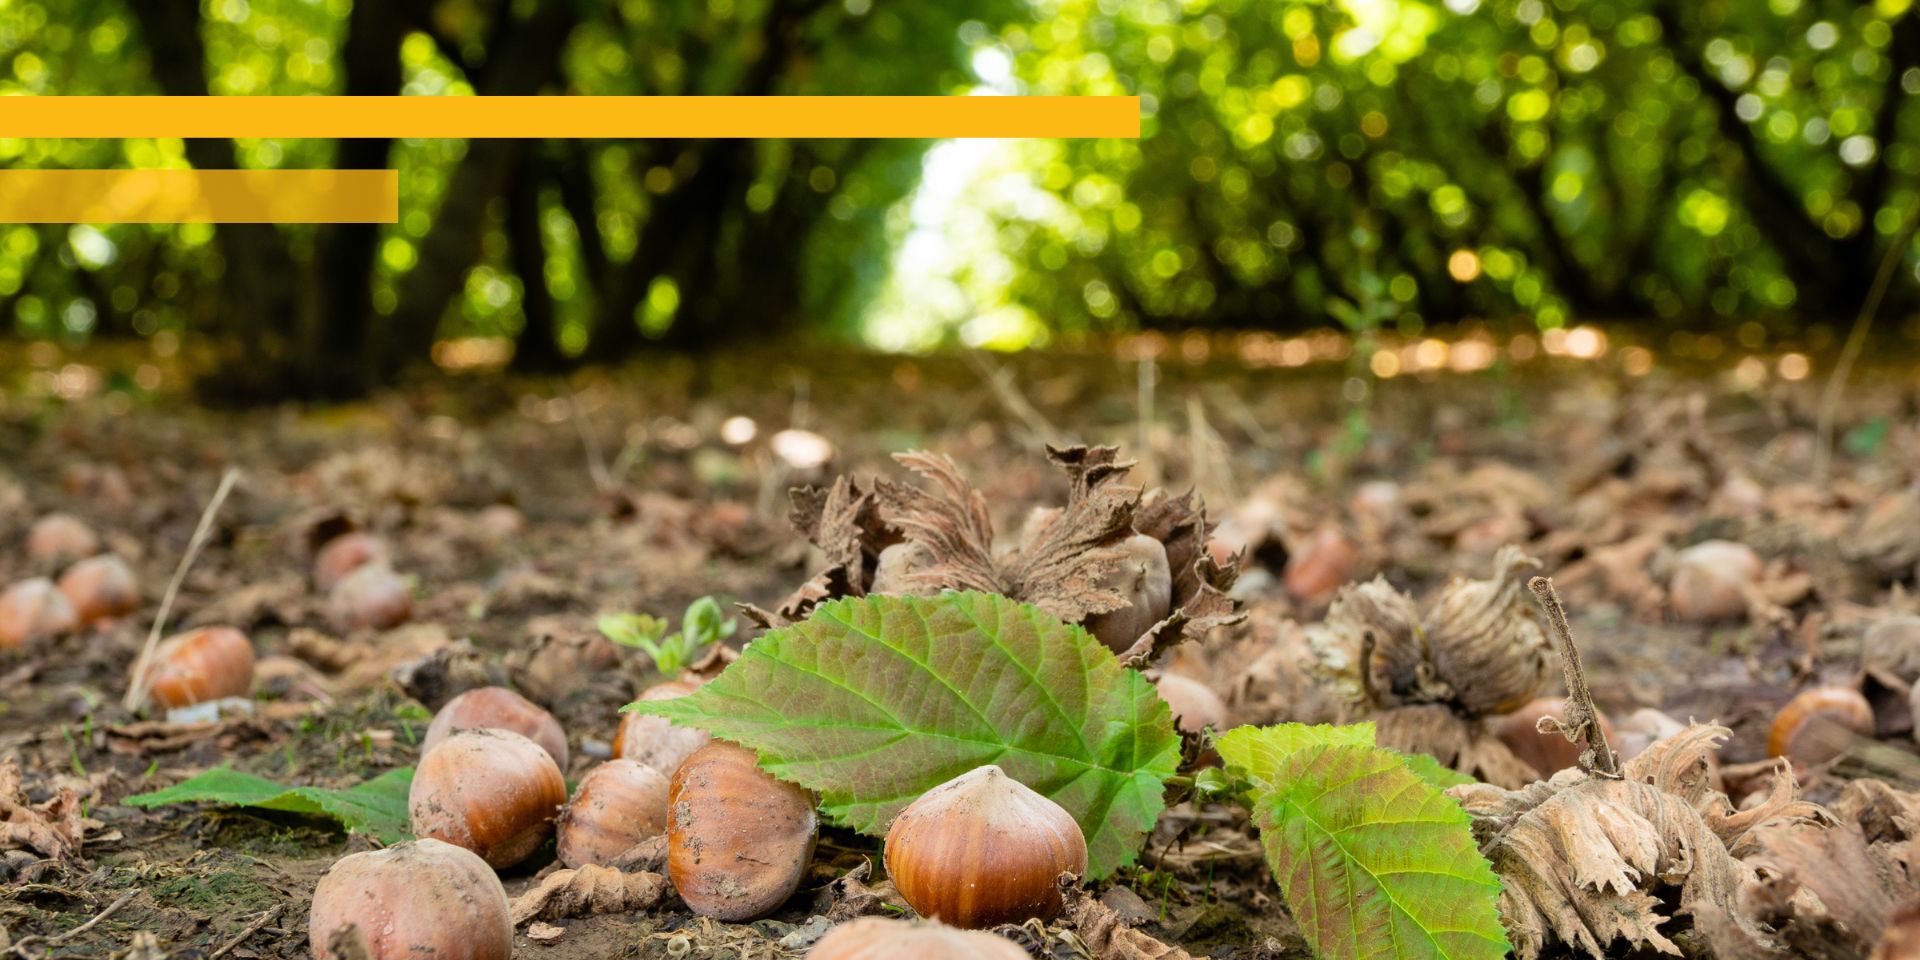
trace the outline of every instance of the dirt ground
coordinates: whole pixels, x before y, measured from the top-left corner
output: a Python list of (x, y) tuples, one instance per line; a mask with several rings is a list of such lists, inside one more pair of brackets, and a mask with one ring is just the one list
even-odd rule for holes
[[(1920, 546), (1866, 550), (1860, 521), (1920, 478), (1915, 381), (1894, 365), (1860, 373), (1836, 429), (1842, 450), (1829, 480), (1810, 482), (1819, 383), (1680, 366), (1632, 377), (1616, 359), (1543, 358), (1482, 372), (1354, 380), (1343, 363), (1256, 367), (1218, 356), (1192, 363), (1171, 350), (1150, 376), (1109, 352), (972, 362), (815, 354), (679, 361), (561, 383), (451, 377), (343, 408), (209, 412), (170, 392), (128, 399), (112, 366), (84, 376), (43, 356), (0, 358), (0, 490), (0, 585), (45, 573), (18, 548), (34, 519), (56, 510), (80, 516), (138, 573), (143, 603), (132, 617), (0, 654), (0, 759), (17, 758), (30, 802), (79, 784), (92, 820), (80, 857), (0, 859), (0, 957), (306, 957), (308, 898), (330, 864), (373, 843), (314, 818), (188, 804), (141, 811), (119, 801), (224, 764), (285, 783), (346, 787), (414, 760), (431, 711), (463, 688), (506, 680), (554, 712), (570, 736), (572, 783), (608, 752), (619, 708), (655, 678), (639, 656), (610, 671), (553, 670), (548, 651), (593, 635), (597, 615), (628, 610), (672, 617), (701, 595), (771, 607), (819, 567), (786, 521), (786, 489), (844, 473), (901, 475), (887, 455), (919, 447), (951, 455), (993, 504), (1001, 530), (1064, 491), (1041, 452), (1048, 440), (1121, 444), (1145, 484), (1198, 489), (1249, 558), (1238, 587), (1249, 620), (1175, 656), (1176, 668), (1212, 683), (1242, 724), (1297, 718), (1283, 671), (1261, 660), (1325, 613), (1327, 594), (1290, 581), (1322, 530), (1337, 530), (1352, 549), (1338, 582), (1383, 575), (1418, 598), (1456, 574), (1484, 576), (1496, 545), (1521, 543), (1563, 587), (1599, 705), (1617, 720), (1642, 707), (1729, 725), (1728, 768), (1765, 758), (1767, 726), (1786, 699), (1816, 680), (1859, 683), (1864, 626), (1905, 604)], [(1141, 861), (1096, 892), (1151, 937), (1224, 960), (1307, 956), (1241, 811), (1187, 802), (1169, 809)], [(567, 919), (557, 942), (515, 941), (519, 957), (798, 957), (825, 931), (831, 880), (878, 853), (878, 841), (836, 829), (824, 833), (808, 884), (772, 918), (735, 926), (694, 917), (675, 899), (657, 912)], [(253, 716), (172, 725), (122, 709), (129, 669), (206, 504), (227, 467), (242, 471), (174, 605), (168, 628), (226, 622), (248, 631), (261, 657)], [(330, 629), (309, 576), (315, 546), (349, 526), (384, 536), (415, 597), (410, 623), (347, 636)], [(1717, 625), (1679, 623), (1668, 604), (1666, 570), (1677, 548), (1711, 538), (1738, 539), (1764, 556), (1766, 609)], [(1904, 697), (1886, 697), (1877, 732), (1803, 780), (1814, 800), (1863, 775), (1920, 788)], [(1038, 956), (1088, 956), (1065, 926), (1009, 931)], [(510, 894), (525, 890), (551, 861), (551, 848), (504, 875)], [(1355, 494), (1395, 484), (1391, 516), (1373, 520)], [(63, 399), (67, 374), (93, 385)]]

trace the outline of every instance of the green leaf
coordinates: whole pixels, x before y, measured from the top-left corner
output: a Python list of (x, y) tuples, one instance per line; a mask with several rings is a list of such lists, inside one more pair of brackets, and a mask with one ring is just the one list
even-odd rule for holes
[(1472, 784), (1478, 782), (1475, 778), (1443, 765), (1432, 755), (1421, 753), (1398, 753), (1413, 774), (1436, 789), (1443, 791), (1451, 787)]
[(1083, 630), (999, 595), (949, 592), (934, 598), (873, 597), (820, 604), (806, 621), (761, 636), (715, 680), (686, 697), (641, 702), (626, 708), (671, 720), (753, 748), (769, 773), (821, 793), (824, 814), (863, 833), (882, 835), (894, 816), (928, 789), (981, 765), (997, 764), (1009, 775), (1057, 802), (1077, 819), (1087, 839), (1090, 876), (1101, 877), (1130, 862), (1162, 808), (1164, 783), (1177, 771), (1179, 748), (1169, 709), (1149, 683)]
[(1269, 862), (1295, 918), (1317, 956), (1332, 958), (1388, 957), (1501, 960), (1509, 949), (1496, 907), (1501, 885), (1474, 843), (1468, 815), (1398, 753), (1358, 740), (1357, 728), (1371, 741), (1371, 727), (1312, 727), (1294, 724), (1262, 729), (1240, 727), (1221, 739), (1221, 757), (1250, 771), (1255, 781), (1253, 812)]
[(172, 787), (126, 798), (124, 803), (138, 807), (153, 807), (167, 804), (201, 802), (285, 811), (337, 820), (350, 831), (369, 833), (386, 845), (412, 839), (407, 799), (414, 772), (411, 768), (398, 768), (346, 790), (311, 787), (287, 787), (260, 777), (223, 767), (207, 771)]

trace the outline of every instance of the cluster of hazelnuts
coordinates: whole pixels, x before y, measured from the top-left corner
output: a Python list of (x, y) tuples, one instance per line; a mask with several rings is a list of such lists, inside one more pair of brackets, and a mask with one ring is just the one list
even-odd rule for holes
[(126, 562), (114, 553), (104, 552), (101, 537), (84, 522), (68, 514), (54, 513), (39, 519), (29, 531), (25, 554), (35, 568), (62, 571), (58, 577), (37, 576), (17, 582), (0, 591), (0, 650), (19, 647), (31, 641), (71, 633), (126, 615), (137, 609), (141, 598), (137, 578)]
[[(358, 937), (372, 960), (432, 954), (445, 960), (480, 960), (511, 955), (512, 935), (507, 897), (495, 871), (521, 864), (550, 837), (566, 867), (621, 866), (644, 859), (639, 853), (665, 836), (667, 873), (681, 898), (697, 914), (737, 922), (768, 915), (795, 894), (811, 861), (818, 828), (815, 796), (760, 769), (755, 752), (654, 717), (628, 714), (615, 737), (614, 756), (588, 772), (569, 800), (562, 773), (569, 754), (565, 733), (551, 713), (509, 689), (488, 686), (463, 693), (442, 706), (428, 728), (408, 800), (415, 842), (343, 858), (315, 890), (309, 931), (316, 958), (347, 956), (343, 931)], [(981, 766), (927, 792), (895, 818), (886, 840), (886, 866), (901, 895), (921, 914), (961, 929), (1053, 917), (1062, 908), (1059, 875), (1085, 873), (1088, 851), (1079, 825), (1062, 807), (992, 766)], [(871, 937), (952, 940), (954, 956), (995, 956), (967, 933), (941, 926), (865, 924), (822, 940), (811, 955), (822, 959), (864, 956)], [(670, 681), (647, 690), (644, 699), (684, 696), (696, 688), (689, 681)], [(472, 907), (459, 919), (434, 905), (455, 902)], [(939, 944), (928, 941), (925, 956), (942, 957)]]

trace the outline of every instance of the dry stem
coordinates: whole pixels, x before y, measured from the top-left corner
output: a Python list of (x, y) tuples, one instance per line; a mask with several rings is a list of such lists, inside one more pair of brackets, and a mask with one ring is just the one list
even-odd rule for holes
[(135, 664), (133, 676), (123, 701), (123, 707), (130, 711), (137, 709), (146, 696), (148, 667), (178, 593), (190, 568), (211, 535), (214, 518), (240, 475), (239, 469), (230, 467), (224, 474), (216, 491), (205, 509), (166, 591), (141, 653)]
[(1527, 584), (1546, 612), (1553, 629), (1566, 683), (1568, 704), (1563, 721), (1548, 717), (1541, 718), (1536, 727), (1543, 733), (1559, 733), (1570, 742), (1585, 741), (1587, 747), (1580, 757), (1581, 767), (1588, 772), (1615, 779), (1620, 777), (1619, 763), (1607, 742), (1591, 697), (1578, 651), (1574, 643), (1567, 617), (1550, 578), (1536, 575)]
[(1831, 453), (1833, 424), (1844, 388), (1853, 367), (1864, 347), (1867, 334), (1895, 273), (1920, 226), (1920, 198), (1916, 198), (1903, 227), (1884, 255), (1876, 276), (1823, 391), (1817, 416), (1815, 459), (1813, 478), (1818, 487), (1826, 483)]

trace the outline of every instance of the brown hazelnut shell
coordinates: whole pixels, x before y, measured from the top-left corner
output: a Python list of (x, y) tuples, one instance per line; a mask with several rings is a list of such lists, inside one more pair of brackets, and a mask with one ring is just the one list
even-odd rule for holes
[(1056, 803), (1006, 775), (998, 766), (987, 764), (933, 788), (909, 805), (891, 824), (885, 842), (885, 867), (902, 896), (921, 914), (966, 929), (1055, 917), (1063, 906), (1057, 879), (1063, 873), (1086, 874), (1087, 853), (1084, 835), (1076, 820)]
[(1170, 705), (1177, 728), (1183, 733), (1198, 733), (1208, 726), (1218, 731), (1224, 731), (1228, 722), (1228, 712), (1224, 700), (1209, 686), (1197, 680), (1174, 673), (1165, 673), (1154, 683), (1159, 696)]
[(123, 560), (113, 554), (103, 554), (74, 564), (58, 579), (58, 587), (72, 605), (80, 624), (84, 626), (104, 619), (126, 615), (137, 609), (141, 600), (136, 576)]
[(314, 891), (309, 923), (310, 944), (314, 960), (360, 960), (333, 948), (337, 935), (346, 949), (351, 936), (344, 928), (353, 926), (366, 950), (364, 960), (511, 960), (513, 935), (508, 898), (498, 877), (478, 856), (460, 847), (429, 838), (344, 856), (322, 877)]
[(255, 653), (253, 645), (245, 634), (233, 627), (217, 626), (197, 629), (173, 636), (156, 647), (147, 667), (145, 685), (149, 702), (156, 707), (175, 708), (231, 697), (244, 697), (251, 691), (255, 672)]
[(935, 922), (918, 923), (883, 917), (863, 917), (833, 928), (806, 955), (806, 960), (977, 960), (1029, 960), (1030, 954), (1011, 941), (992, 933), (957, 929)]
[(389, 629), (407, 621), (412, 616), (412, 595), (407, 583), (385, 564), (374, 563), (362, 566), (343, 577), (330, 591), (327, 603), (327, 617), (330, 624), (339, 631), (348, 632), (364, 629)]
[[(673, 724), (663, 718), (635, 713), (623, 713), (612, 743), (612, 756), (642, 762), (669, 776), (689, 757), (709, 743), (712, 738), (703, 731)], [(685, 680), (672, 680), (657, 684), (640, 694), (638, 700), (645, 701), (677, 698), (693, 693), (698, 685)]]
[(669, 787), (668, 873), (676, 889), (694, 913), (730, 922), (741, 922), (767, 915), (796, 892), (812, 856), (817, 830), (814, 798), (805, 790), (779, 780), (759, 768), (753, 750), (717, 740), (691, 755), (674, 773)]
[(493, 729), (474, 729), (453, 734), (420, 759), (409, 794), (409, 810), (414, 834), (443, 840), (471, 850), (496, 869), (513, 866), (528, 857), (551, 832), (555, 818), (568, 797), (561, 772), (545, 749), (515, 732)]
[(20, 646), (31, 640), (73, 631), (79, 625), (78, 616), (71, 603), (49, 578), (39, 577), (17, 582), (0, 593), (0, 651)]
[(534, 741), (550, 754), (559, 768), (565, 771), (569, 753), (565, 733), (551, 713), (510, 689), (495, 686), (477, 688), (463, 692), (442, 706), (429, 725), (419, 747), (423, 756), (457, 730), (492, 728), (514, 732)]
[(609, 865), (640, 842), (665, 834), (668, 819), (670, 783), (667, 777), (652, 767), (634, 760), (614, 758), (588, 772), (557, 822), (557, 853), (565, 866), (577, 868), (588, 864)]
[(53, 565), (75, 561), (98, 553), (101, 543), (99, 536), (85, 523), (72, 515), (61, 513), (52, 513), (41, 518), (30, 529), (27, 541), (27, 553), (30, 560), (39, 565)]
[(390, 560), (386, 544), (379, 538), (361, 531), (351, 531), (329, 539), (315, 554), (313, 566), (313, 579), (315, 587), (323, 593), (331, 591), (342, 579), (363, 566), (370, 564), (384, 564)]
[(1808, 766), (1831, 760), (1846, 748), (1847, 733), (1870, 738), (1874, 729), (1874, 718), (1871, 705), (1861, 693), (1851, 687), (1823, 686), (1804, 690), (1781, 708), (1769, 730), (1768, 755), (1772, 757), (1788, 757), (1795, 765)]

